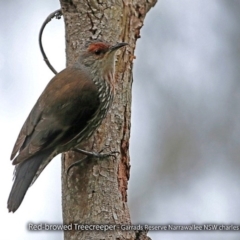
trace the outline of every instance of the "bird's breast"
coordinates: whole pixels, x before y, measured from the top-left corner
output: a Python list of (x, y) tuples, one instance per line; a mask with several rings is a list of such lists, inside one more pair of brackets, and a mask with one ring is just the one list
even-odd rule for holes
[(108, 111), (112, 103), (114, 95), (114, 90), (112, 85), (107, 81), (103, 79), (94, 79), (93, 81), (96, 86), (97, 90), (97, 95), (99, 100), (98, 103), (98, 107), (91, 117), (87, 122), (86, 126), (79, 132), (75, 135), (75, 136), (71, 141), (67, 143), (66, 148), (68, 148), (68, 150), (74, 146), (78, 145), (78, 144), (84, 140), (88, 139), (94, 132), (101, 123), (104, 118), (105, 118)]
[[(101, 124), (102, 120), (105, 118), (107, 113), (109, 109), (112, 104), (113, 99), (114, 95), (114, 90), (110, 84), (108, 82), (104, 81), (101, 83), (99, 83), (98, 88), (98, 95), (100, 104), (97, 110), (91, 119), (88, 123), (86, 131), (89, 129), (86, 138), (89, 138), (100, 124)], [(78, 143), (82, 141), (81, 137), (78, 141)]]

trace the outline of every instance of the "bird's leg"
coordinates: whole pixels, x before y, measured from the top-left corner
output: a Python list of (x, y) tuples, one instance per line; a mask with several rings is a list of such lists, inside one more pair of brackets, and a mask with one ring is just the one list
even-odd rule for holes
[(75, 151), (83, 154), (87, 156), (86, 157), (75, 162), (68, 167), (67, 171), (67, 175), (68, 175), (71, 168), (78, 165), (83, 162), (83, 161), (89, 157), (93, 157), (101, 159), (108, 158), (106, 157), (113, 156), (115, 159), (116, 157), (115, 153), (120, 153), (116, 151), (115, 151), (107, 153), (101, 153), (106, 149), (110, 147), (108, 146), (106, 146), (106, 147), (102, 149), (99, 153), (93, 152), (91, 152), (77, 148), (73, 148), (72, 151)]

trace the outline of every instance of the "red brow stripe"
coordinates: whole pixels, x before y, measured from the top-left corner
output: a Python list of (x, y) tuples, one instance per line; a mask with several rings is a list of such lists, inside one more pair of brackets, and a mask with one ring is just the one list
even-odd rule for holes
[(110, 47), (109, 46), (103, 43), (92, 43), (94, 44), (90, 44), (89, 48), (88, 46), (88, 51), (93, 52), (95, 52), (97, 50), (106, 50)]

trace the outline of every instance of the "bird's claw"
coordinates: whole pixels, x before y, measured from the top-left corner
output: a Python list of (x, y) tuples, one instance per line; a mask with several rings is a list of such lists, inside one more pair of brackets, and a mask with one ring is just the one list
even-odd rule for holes
[(71, 168), (78, 165), (88, 157), (86, 157), (84, 158), (79, 160), (73, 163), (67, 168), (67, 173), (66, 171), (67, 175), (68, 175)]
[(78, 165), (87, 158), (90, 157), (94, 157), (99, 159), (103, 159), (112, 156), (110, 157), (114, 157), (114, 159), (118, 158), (115, 155), (120, 153), (118, 151), (114, 151), (107, 153), (101, 153), (106, 149), (110, 147), (108, 146), (107, 146), (104, 148), (99, 152), (98, 153), (94, 152), (88, 152), (88, 151), (76, 148), (72, 149), (72, 150), (83, 154), (87, 156), (86, 157), (80, 160), (75, 162), (68, 167), (67, 171), (67, 175), (68, 175), (71, 168)]
[(120, 153), (117, 151), (113, 151), (109, 153), (101, 153), (103, 150), (101, 152), (97, 153), (98, 154), (94, 157), (101, 159), (103, 159), (111, 156), (115, 158), (116, 160), (116, 154)]
[(110, 146), (108, 145), (106, 145), (103, 149), (99, 151), (99, 154), (106, 150), (106, 149), (110, 149)]

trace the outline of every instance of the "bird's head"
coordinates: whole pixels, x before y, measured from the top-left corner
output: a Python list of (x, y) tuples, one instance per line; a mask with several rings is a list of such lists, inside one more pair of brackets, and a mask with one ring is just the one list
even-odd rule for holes
[(109, 71), (114, 70), (115, 54), (119, 48), (120, 48), (127, 45), (127, 43), (118, 43), (114, 45), (112, 45), (107, 42), (99, 40), (93, 40), (95, 41), (88, 42), (85, 46), (85, 47), (81, 53), (79, 60), (81, 64), (86, 65), (84, 66), (96, 69), (100, 69), (103, 71)]

